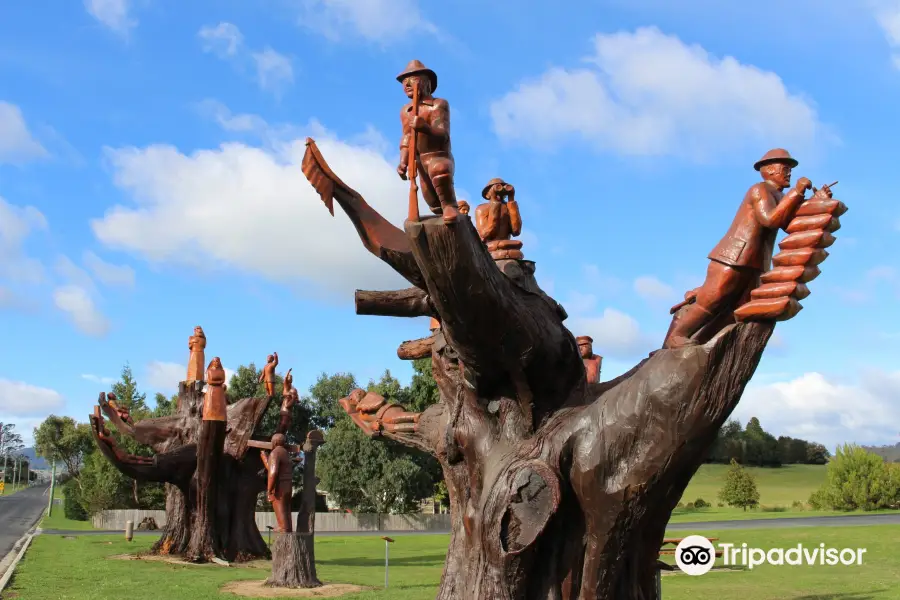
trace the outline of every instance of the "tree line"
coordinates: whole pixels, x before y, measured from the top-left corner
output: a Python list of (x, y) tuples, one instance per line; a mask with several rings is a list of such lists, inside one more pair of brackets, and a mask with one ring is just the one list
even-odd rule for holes
[(729, 420), (720, 430), (714, 443), (710, 449), (705, 462), (710, 463), (729, 464), (733, 461), (741, 465), (771, 467), (779, 467), (786, 464), (827, 464), (831, 454), (824, 445), (806, 440), (784, 436), (777, 437), (765, 431), (757, 418), (753, 416), (744, 428), (737, 420)]
[[(390, 441), (371, 443), (339, 406), (338, 401), (359, 386), (351, 373), (322, 374), (294, 407), (291, 428), (285, 433), (289, 444), (302, 444), (308, 431), (317, 427), (325, 432), (326, 443), (317, 453), (318, 489), (327, 491), (329, 499), (342, 509), (358, 512), (402, 513), (416, 511), (422, 500), (445, 495), (440, 467), (432, 457)], [(101, 510), (138, 508), (148, 510), (164, 510), (165, 491), (163, 484), (139, 483), (123, 475), (96, 448), (89, 424), (51, 414), (34, 432), (36, 452), (45, 459), (63, 464), (68, 475), (64, 488), (66, 517), (83, 521)], [(403, 386), (387, 369), (378, 381), (369, 381), (367, 389), (380, 394), (388, 401), (401, 403), (411, 410), (420, 411), (439, 400), (439, 393), (432, 377), (430, 358), (413, 362), (414, 373), (409, 386)], [(177, 397), (156, 393), (152, 409), (145, 394), (140, 391), (130, 367), (125, 364), (119, 380), (110, 387), (119, 405), (128, 409), (135, 421), (173, 414)], [(229, 404), (247, 397), (265, 396), (264, 387), (258, 382), (260, 370), (253, 364), (239, 366), (229, 381), (227, 391)], [(278, 423), (283, 379), (278, 373), (275, 386), (276, 394), (256, 433), (264, 437), (270, 436)], [(122, 449), (136, 455), (151, 456), (151, 451), (109, 427)], [(302, 487), (302, 464), (294, 473), (295, 488)], [(258, 501), (258, 510), (272, 510), (262, 493)], [(317, 511), (327, 510), (323, 496), (317, 503)], [(300, 492), (294, 494), (295, 502), (299, 502)]]

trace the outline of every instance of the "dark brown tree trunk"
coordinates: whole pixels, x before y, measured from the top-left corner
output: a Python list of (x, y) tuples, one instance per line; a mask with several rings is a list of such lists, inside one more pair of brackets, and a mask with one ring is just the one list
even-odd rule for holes
[[(775, 324), (771, 321), (724, 326), (701, 345), (655, 352), (630, 371), (611, 381), (589, 385), (573, 334), (562, 324), (566, 312), (537, 286), (530, 261), (492, 260), (467, 216), (445, 225), (440, 217), (405, 223), (405, 237), (376, 213), (331, 171), (310, 139), (303, 170), (330, 208), (335, 199), (351, 218), (365, 246), (425, 293), (442, 323), (432, 342), (433, 374), (442, 400), (420, 414), (415, 433), (394, 430), (389, 422), (366, 431), (436, 455), (442, 467), (450, 497), (452, 532), (438, 600), (658, 600), (655, 581), (659, 550), (671, 513), (754, 373)], [(368, 310), (372, 314), (399, 314), (394, 312)]]
[[(203, 382), (187, 382), (180, 385), (176, 412), (173, 416), (139, 421), (132, 426), (121, 421), (101, 393), (99, 405), (119, 432), (153, 448), (156, 454), (151, 464), (138, 462), (129, 456), (122, 457), (98, 437), (98, 421), (91, 416), (96, 441), (101, 452), (124, 474), (137, 480), (167, 483), (167, 522), (162, 536), (150, 550), (154, 554), (177, 555), (193, 560), (208, 560), (215, 557), (232, 562), (268, 558), (270, 552), (255, 522), (256, 497), (265, 489), (265, 473), (258, 450), (247, 446), (268, 405), (266, 398), (244, 399), (229, 406), (227, 432), (223, 421), (203, 428), (200, 418), (203, 394)], [(205, 446), (221, 449), (198, 469), (198, 448)], [(198, 481), (205, 481), (206, 496), (198, 495)], [(211, 456), (203, 448), (199, 453)]]
[[(300, 535), (290, 532), (284, 533), (276, 531), (273, 535), (272, 552), (272, 573), (264, 584), (271, 587), (306, 588), (318, 587), (323, 584), (316, 578), (313, 554), (302, 540)], [(311, 541), (310, 537), (304, 538)]]
[(224, 445), (226, 423), (222, 421), (211, 421), (205, 420), (201, 422), (197, 458), (196, 495), (195, 515), (188, 550), (186, 554), (189, 561), (204, 562), (222, 554), (222, 540), (213, 533), (217, 529), (216, 524), (219, 501), (218, 492), (218, 483)]

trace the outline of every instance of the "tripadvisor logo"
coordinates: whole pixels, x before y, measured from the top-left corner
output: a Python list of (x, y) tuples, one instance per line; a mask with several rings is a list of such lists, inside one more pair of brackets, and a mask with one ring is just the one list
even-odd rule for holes
[[(841, 549), (826, 547), (824, 543), (811, 547), (805, 547), (801, 544), (788, 548), (772, 548), (767, 551), (760, 548), (753, 548), (744, 543), (739, 546), (729, 543), (718, 544), (722, 551), (723, 565), (728, 566), (744, 566), (750, 569), (765, 564), (779, 566), (820, 565), (835, 566), (839, 564), (847, 566), (861, 565), (866, 548), (845, 548)], [(705, 537), (693, 535), (685, 538), (676, 546), (675, 557), (677, 566), (688, 575), (703, 575), (711, 570), (715, 562), (716, 550), (713, 544)]]

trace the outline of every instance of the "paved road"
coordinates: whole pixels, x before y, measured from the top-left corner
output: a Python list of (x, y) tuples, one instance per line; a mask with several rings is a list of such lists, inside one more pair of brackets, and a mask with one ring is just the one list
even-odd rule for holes
[[(700, 531), (731, 529), (753, 529), (807, 527), (864, 526), (892, 524), (900, 524), (900, 513), (883, 514), (813, 517), (758, 519), (727, 521), (690, 522), (672, 523), (666, 528), (671, 531), (681, 531), (685, 530)], [(317, 532), (316, 537), (345, 536), (391, 536), (447, 534), (450, 531), (410, 531), (378, 532)], [(100, 530), (78, 531), (45, 530), (41, 533), (52, 535), (122, 535), (122, 531)], [(134, 535), (160, 535), (161, 531), (135, 531)]]
[(7, 496), (0, 496), (0, 561), (13, 549), (15, 544), (40, 518), (47, 506), (47, 500), (48, 484), (29, 488)]

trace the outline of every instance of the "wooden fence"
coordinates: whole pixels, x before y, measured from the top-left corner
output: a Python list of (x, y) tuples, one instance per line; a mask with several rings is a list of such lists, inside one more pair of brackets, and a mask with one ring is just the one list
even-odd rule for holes
[[(317, 532), (367, 532), (396, 531), (415, 531), (450, 532), (450, 514), (386, 514), (364, 513), (354, 514), (348, 513), (330, 512), (328, 513), (316, 513), (315, 528)], [(145, 517), (152, 517), (160, 528), (165, 526), (166, 518), (165, 511), (143, 510), (111, 510), (101, 512), (93, 516), (92, 523), (95, 528), (103, 530), (124, 530), (126, 521), (131, 520), (136, 530), (139, 524)], [(257, 525), (261, 531), (266, 531), (267, 526), (276, 527), (274, 512), (257, 512), (255, 516)], [(292, 513), (292, 519), (295, 524), (297, 513)]]

